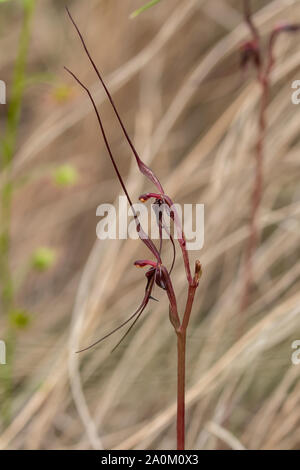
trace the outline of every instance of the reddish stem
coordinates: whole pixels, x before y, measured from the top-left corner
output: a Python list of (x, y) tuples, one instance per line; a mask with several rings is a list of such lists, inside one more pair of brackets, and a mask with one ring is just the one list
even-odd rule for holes
[(186, 337), (186, 331), (179, 330), (177, 333), (177, 357), (178, 355), (177, 364), (178, 377), (177, 386), (177, 450), (185, 450), (185, 377)]
[(261, 102), (259, 120), (259, 133), (256, 145), (255, 158), (255, 180), (252, 195), (252, 202), (250, 222), (250, 235), (246, 249), (245, 262), (245, 278), (244, 291), (241, 304), (241, 311), (244, 311), (248, 307), (250, 291), (253, 281), (253, 254), (255, 253), (257, 246), (259, 237), (257, 223), (259, 209), (261, 202), (263, 190), (263, 170), (264, 148), (266, 125), (266, 114), (268, 102), (270, 83), (270, 79), (269, 75), (264, 75), (259, 78), (259, 80), (262, 90)]
[(201, 275), (201, 265), (199, 261), (196, 261), (194, 278), (189, 286), (187, 302), (182, 322), (180, 328), (176, 331), (177, 335), (177, 378), (178, 376), (177, 385), (177, 450), (185, 450), (185, 385), (186, 353), (186, 334), (194, 301), (196, 291), (199, 283), (199, 279)]

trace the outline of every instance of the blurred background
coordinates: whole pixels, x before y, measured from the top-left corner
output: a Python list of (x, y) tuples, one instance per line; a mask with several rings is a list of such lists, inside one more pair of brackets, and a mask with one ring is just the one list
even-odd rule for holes
[[(142, 299), (145, 283), (144, 273), (134, 268), (133, 262), (146, 254), (141, 243), (133, 241), (99, 241), (96, 237), (96, 207), (102, 203), (113, 203), (121, 193), (87, 97), (62, 68), (66, 65), (93, 89), (116, 158), (134, 201), (151, 186), (139, 173), (123, 135), (65, 11), (64, 3), (68, 4), (104, 77), (140, 154), (159, 177), (169, 196), (178, 203), (205, 204), (205, 244), (200, 253), (191, 252), (192, 261), (198, 256), (204, 268), (188, 332), (187, 382), (187, 449), (300, 449), (300, 367), (291, 363), (293, 341), (300, 340), (300, 270), (299, 259), (300, 171), (299, 150), (300, 108), (291, 103), (292, 82), (300, 78), (299, 35), (282, 35), (276, 46), (276, 65), (273, 72), (264, 160), (264, 191), (258, 218), (260, 241), (253, 258), (254, 284), (247, 309), (240, 311), (254, 174), (260, 90), (253, 67), (243, 74), (240, 68), (240, 44), (250, 37), (243, 20), (241, 0), (164, 0), (131, 20), (130, 14), (146, 2), (142, 0), (9, 1), (0, 3), (0, 77), (7, 85), (7, 105), (0, 105), (2, 154), (1, 179), (1, 243), (0, 248), (1, 296), (0, 339), (7, 342), (7, 366), (0, 365), (1, 418), (0, 449), (175, 449), (176, 339), (169, 321), (167, 298), (161, 290), (154, 293), (160, 302), (151, 304), (133, 331), (113, 354), (109, 354), (122, 332), (84, 354), (74, 354), (122, 322), (134, 311)], [(253, 0), (254, 19), (264, 38), (279, 21), (300, 21), (300, 3), (295, 0)], [(172, 275), (180, 305), (184, 304), (187, 283), (179, 255)]]

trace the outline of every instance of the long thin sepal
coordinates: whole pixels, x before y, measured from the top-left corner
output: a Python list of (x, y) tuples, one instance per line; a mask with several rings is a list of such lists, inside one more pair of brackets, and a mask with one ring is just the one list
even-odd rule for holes
[(137, 151), (124, 125), (119, 113), (117, 109), (110, 93), (103, 79), (101, 74), (92, 57), (88, 49), (82, 34), (79, 29), (68, 8), (66, 6), (66, 10), (70, 19), (76, 30), (86, 53), (90, 62), (94, 69), (100, 81), (111, 104), (121, 127), (125, 137), (136, 159), (137, 164), (141, 173), (149, 179), (157, 188), (159, 192), (164, 193), (162, 186), (158, 179), (155, 175), (153, 171), (143, 162), (139, 156)]
[(129, 204), (131, 208), (136, 222), (138, 235), (143, 242), (149, 249), (159, 262), (161, 261), (160, 255), (157, 249), (151, 239), (147, 235), (142, 228), (128, 192), (119, 171), (110, 147), (104, 128), (101, 118), (94, 99), (90, 91), (80, 80), (73, 72), (66, 67), (64, 67), (65, 69), (77, 82), (87, 93), (95, 111), (101, 132), (108, 152), (114, 168), (122, 188), (125, 194)]
[[(102, 337), (98, 340), (87, 347), (76, 352), (79, 353), (89, 350), (100, 343), (118, 331), (126, 325), (137, 315), (138, 315), (138, 319), (140, 317), (147, 305), (150, 299), (153, 286), (153, 280), (150, 280), (147, 285), (144, 297), (140, 305), (137, 309), (129, 318), (116, 328), (111, 331), (111, 332)], [(136, 323), (134, 322), (132, 326)]]

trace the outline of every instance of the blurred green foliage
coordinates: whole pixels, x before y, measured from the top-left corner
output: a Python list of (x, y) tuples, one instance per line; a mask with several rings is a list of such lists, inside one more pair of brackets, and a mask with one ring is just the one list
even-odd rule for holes
[(30, 324), (31, 318), (29, 314), (26, 310), (19, 309), (15, 309), (10, 313), (9, 318), (9, 319), (11, 326), (17, 329), (24, 329)]
[(69, 164), (64, 164), (57, 168), (54, 173), (54, 179), (55, 183), (59, 186), (70, 186), (75, 185), (78, 179), (78, 174), (77, 169), (73, 166)]
[(32, 258), (32, 267), (36, 270), (42, 272), (47, 270), (52, 267), (55, 262), (56, 256), (55, 251), (50, 248), (46, 247), (40, 247), (33, 253)]
[[(16, 147), (24, 95), (27, 79), (26, 69), (30, 38), (32, 19), (35, 6), (35, 0), (22, 0), (21, 2), (17, 2), (23, 11), (22, 27), (19, 39), (17, 54), (14, 65), (7, 110), (5, 130), (0, 143), (2, 181), (0, 199), (0, 272), (1, 294), (2, 312), (6, 322), (5, 340), (7, 347), (7, 366), (1, 370), (1, 384), (3, 388), (3, 397), (1, 401), (1, 415), (5, 424), (10, 423), (12, 412), (13, 372), (14, 356), (16, 341), (16, 331), (28, 324), (29, 317), (15, 307), (15, 287), (10, 265), (11, 237), (11, 211), (14, 187), (12, 175), (12, 165)], [(0, 3), (5, 3), (1, 0)]]

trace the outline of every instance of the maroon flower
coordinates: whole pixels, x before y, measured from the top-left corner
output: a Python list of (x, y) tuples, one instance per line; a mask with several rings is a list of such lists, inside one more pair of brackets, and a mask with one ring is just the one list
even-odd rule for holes
[[(88, 87), (83, 84), (75, 74), (65, 67), (67, 71), (87, 93), (95, 112), (103, 139), (111, 161), (119, 181), (133, 213), (139, 238), (146, 246), (154, 259), (148, 259), (135, 261), (134, 266), (141, 268), (148, 268), (145, 273), (146, 283), (144, 296), (137, 310), (125, 321), (115, 329), (92, 344), (78, 352), (85, 351), (98, 344), (132, 321), (131, 325), (114, 349), (116, 348), (134, 326), (146, 308), (150, 300), (157, 300), (151, 295), (155, 285), (167, 293), (169, 305), (169, 316), (178, 338), (178, 401), (177, 424), (177, 449), (184, 449), (184, 411), (185, 395), (184, 391), (185, 383), (185, 362), (186, 332), (201, 272), (201, 265), (199, 261), (196, 262), (194, 275), (192, 277), (185, 238), (178, 214), (171, 198), (165, 194), (163, 187), (154, 173), (141, 159), (131, 140), (113, 100), (99, 71), (89, 52), (83, 37), (67, 8), (68, 14), (78, 34), (84, 49), (103, 87), (115, 113), (125, 137), (136, 160), (137, 165), (140, 171), (155, 187), (157, 191), (141, 195), (139, 200), (143, 202), (154, 200), (152, 207), (155, 211), (159, 234), (159, 249), (144, 231), (122, 177), (108, 141), (102, 121), (94, 99)], [(171, 278), (171, 274), (175, 261), (176, 252), (174, 239), (171, 235), (165, 220), (166, 216), (172, 221), (176, 229), (178, 242), (181, 249), (188, 285), (188, 292), (185, 310), (181, 321), (178, 313), (176, 297)], [(161, 257), (164, 231), (166, 233), (173, 247), (173, 260), (169, 271), (163, 263)]]

